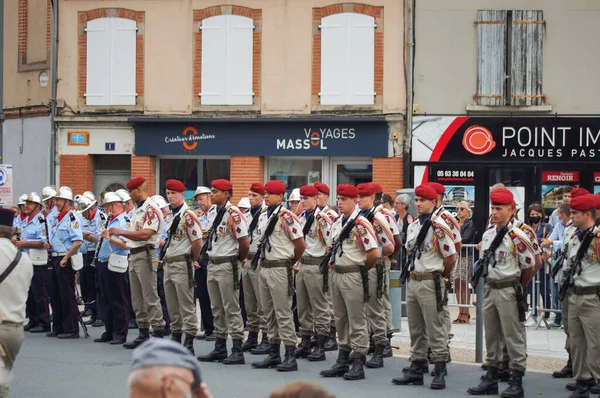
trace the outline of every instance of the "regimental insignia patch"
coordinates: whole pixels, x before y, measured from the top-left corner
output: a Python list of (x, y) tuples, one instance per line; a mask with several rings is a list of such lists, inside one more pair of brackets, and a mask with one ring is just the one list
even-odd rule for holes
[(436, 229), (436, 235), (440, 240), (444, 239), (444, 231), (440, 229)]
[(517, 249), (520, 253), (524, 253), (526, 249), (526, 247), (524, 243), (523, 242), (519, 242), (517, 246)]
[(286, 223), (291, 226), (292, 225), (294, 224), (294, 220), (293, 217), (289, 216), (284, 216), (285, 220)]
[(241, 218), (239, 214), (235, 213), (233, 215), (232, 213), (232, 217), (233, 221), (236, 225), (241, 223)]
[(367, 236), (367, 230), (363, 227), (359, 227), (358, 230), (359, 230), (359, 234), (364, 237), (365, 236)]
[(378, 223), (374, 223), (374, 228), (377, 233), (381, 233), (382, 232), (382, 228), (380, 224)]
[(76, 220), (73, 224), (74, 229), (75, 228), (79, 228), (79, 224)]

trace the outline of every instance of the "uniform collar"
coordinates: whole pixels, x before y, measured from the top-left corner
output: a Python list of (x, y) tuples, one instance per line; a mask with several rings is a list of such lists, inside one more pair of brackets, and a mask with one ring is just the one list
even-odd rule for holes
[(124, 212), (126, 211), (122, 211), (122, 212), (115, 215), (113, 215), (110, 217), (110, 221), (108, 222), (112, 222), (113, 221), (121, 215), (126, 213)]
[(70, 211), (71, 210), (67, 210), (62, 212), (57, 216), (57, 221), (60, 223), (66, 214), (67, 215)]

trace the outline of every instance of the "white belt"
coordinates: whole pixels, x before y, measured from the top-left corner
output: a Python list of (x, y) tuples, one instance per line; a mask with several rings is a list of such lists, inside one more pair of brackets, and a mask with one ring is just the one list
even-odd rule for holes
[(67, 254), (66, 252), (62, 253), (56, 252), (52, 252), (51, 255), (53, 257), (61, 257), (66, 255)]

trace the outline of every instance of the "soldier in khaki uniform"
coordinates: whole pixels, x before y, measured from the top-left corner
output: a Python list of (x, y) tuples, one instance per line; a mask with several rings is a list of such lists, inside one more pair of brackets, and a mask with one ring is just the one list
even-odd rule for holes
[(472, 395), (498, 394), (498, 368), (504, 357), (499, 342), (504, 339), (511, 363), (509, 386), (500, 396), (507, 398), (523, 397), (522, 378), (526, 369), (526, 338), (524, 325), (524, 296), (523, 289), (530, 281), (535, 273), (535, 250), (532, 243), (524, 232), (510, 223), (512, 212), (513, 195), (509, 190), (500, 188), (493, 191), (490, 196), (493, 226), (484, 233), (482, 240), (482, 259), (494, 242), (498, 233), (505, 233), (496, 249), (491, 254), (484, 295), (483, 312), (487, 353), (486, 357), (487, 373), (478, 386), (469, 388), (467, 392)]
[[(323, 276), (320, 271), (319, 266), (325, 257), (327, 247), (326, 243), (333, 222), (326, 213), (318, 209), (316, 199), (319, 191), (313, 186), (306, 185), (300, 188), (301, 204), (304, 210), (300, 216), (306, 245), (306, 249), (298, 266), (299, 270), (296, 277), (297, 306), (302, 340), (296, 351), (296, 358), (306, 358), (310, 361), (320, 361), (325, 360), (325, 342), (330, 338), (330, 307), (323, 284)], [(315, 348), (311, 354), (311, 338), (313, 330), (317, 332), (318, 340)]]
[(162, 310), (157, 290), (157, 266), (156, 249), (159, 245), (161, 240), (164, 220), (160, 211), (155, 205), (149, 196), (146, 181), (141, 177), (136, 177), (131, 180), (126, 185), (132, 199), (139, 205), (132, 210), (131, 223), (131, 230), (127, 231), (116, 228), (109, 228), (109, 235), (121, 236), (127, 239), (127, 246), (130, 250), (129, 259), (129, 275), (132, 303), (139, 329), (139, 336), (132, 341), (122, 346), (128, 349), (133, 349), (150, 338), (148, 327), (152, 326), (154, 333), (154, 337), (162, 338), (164, 334), (164, 324)]
[[(209, 354), (199, 356), (198, 360), (206, 362), (221, 361), (225, 364), (245, 364), (242, 348), (244, 329), (239, 300), (240, 267), (244, 267), (249, 251), (249, 243), (246, 219), (239, 209), (229, 202), (233, 187), (230, 181), (223, 179), (213, 180), (211, 186), (211, 200), (216, 206), (216, 210), (209, 213), (209, 224), (211, 225), (205, 245), (209, 256), (208, 275), (207, 281), (214, 321), (216, 337), (215, 348)], [(228, 358), (226, 342), (228, 334), (232, 337), (233, 343), (231, 354)]]
[[(163, 260), (164, 276), (164, 288), (166, 301), (171, 323), (170, 323), (172, 334), (171, 340), (181, 343), (183, 333), (185, 333), (184, 346), (194, 355), (193, 341), (197, 332), (197, 317), (194, 296), (194, 269), (200, 267), (197, 261), (202, 245), (202, 230), (200, 222), (195, 214), (184, 201), (185, 185), (180, 181), (171, 179), (166, 181), (166, 193), (171, 211), (166, 217), (167, 231), (173, 231)], [(177, 222), (177, 226), (173, 227), (173, 222)]]
[[(367, 316), (365, 309), (365, 303), (368, 299), (365, 287), (365, 271), (374, 267), (378, 256), (378, 241), (372, 226), (355, 208), (359, 192), (356, 187), (346, 184), (340, 184), (337, 188), (337, 202), (341, 215), (333, 224), (328, 242), (332, 254), (330, 262), (330, 292), (334, 309), (337, 330), (339, 335), (339, 353), (335, 364), (330, 369), (321, 371), (320, 374), (325, 377), (333, 377), (342, 376), (347, 380), (365, 379), (364, 368), (369, 341)], [(349, 356), (353, 350), (352, 360)]]
[[(446, 363), (448, 359), (447, 330), (443, 310), (443, 299), (445, 288), (443, 278), (449, 277), (456, 259), (456, 252), (449, 227), (441, 218), (433, 215), (437, 194), (433, 188), (427, 185), (422, 185), (415, 188), (415, 201), (419, 217), (408, 227), (406, 248), (414, 260), (409, 266), (411, 271), (407, 289), (407, 307), (411, 344), (410, 366), (402, 377), (393, 379), (394, 384), (403, 385), (412, 384), (423, 385), (423, 365), (427, 363), (427, 346), (431, 347), (431, 358), (435, 364), (435, 375), (431, 385), (431, 389), (445, 389)], [(418, 243), (419, 235), (425, 237)]]
[[(280, 371), (294, 371), (298, 369), (295, 354), (297, 338), (295, 333), (292, 309), (293, 285), (293, 273), (292, 266), (299, 261), (306, 247), (302, 232), (302, 227), (296, 215), (281, 206), (286, 188), (280, 181), (270, 181), (265, 184), (265, 200), (268, 207), (267, 211), (261, 214), (258, 224), (260, 241), (256, 255), (260, 260), (260, 293), (263, 307), (268, 323), (268, 333), (271, 345), (270, 353), (264, 361), (251, 364), (255, 368), (270, 368), (275, 367)], [(280, 350), (281, 341), (285, 346), (285, 359), (281, 363)]]

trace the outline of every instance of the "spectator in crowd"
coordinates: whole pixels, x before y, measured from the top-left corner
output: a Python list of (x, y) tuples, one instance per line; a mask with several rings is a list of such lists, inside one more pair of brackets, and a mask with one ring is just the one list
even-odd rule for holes
[[(536, 234), (537, 240), (539, 242), (532, 242), (534, 245), (534, 249), (536, 249), (537, 244), (550, 236), (553, 230), (552, 225), (548, 224), (543, 221), (544, 215), (544, 211), (542, 207), (539, 203), (533, 203), (528, 207), (527, 217), (528, 223)], [(537, 274), (537, 283), (535, 277), (530, 284), (528, 289), (533, 298), (534, 287), (533, 284), (538, 283), (539, 289), (537, 293), (536, 300), (531, 302), (535, 304), (541, 295), (542, 300), (541, 307), (547, 309), (551, 308), (551, 290), (552, 286), (547, 261), (543, 261), (540, 269)], [(545, 312), (545, 318), (549, 319), (550, 312)], [(537, 307), (534, 311), (534, 315), (537, 316)], [(538, 307), (541, 305), (535, 305)]]
[[(469, 283), (472, 277), (473, 249), (464, 246), (461, 250), (460, 261), (454, 269), (454, 284), (457, 303), (465, 305), (470, 303), (470, 292)], [(461, 201), (458, 205), (457, 210), (462, 241), (463, 245), (468, 244), (473, 244), (475, 237), (475, 229), (472, 217), (472, 210), (467, 201)], [(468, 307), (459, 307), (459, 313), (457, 319), (452, 323), (459, 324), (470, 323), (470, 313)]]
[(335, 398), (335, 396), (328, 393), (325, 389), (318, 385), (310, 382), (302, 381), (296, 381), (285, 387), (272, 392), (268, 398)]
[(397, 266), (399, 270), (406, 260), (407, 253), (404, 244), (406, 241), (406, 236), (408, 227), (414, 220), (413, 216), (407, 212), (411, 204), (411, 197), (406, 194), (400, 194), (395, 198), (394, 208), (396, 212), (396, 220), (400, 234), (400, 237), (402, 242), (402, 246), (400, 250), (398, 262)]
[(388, 194), (383, 194), (382, 198), (381, 203), (384, 209), (388, 210), (394, 214), (396, 213), (394, 209), (394, 201), (390, 195)]
[[(565, 186), (563, 189), (563, 204), (570, 204), (571, 198), (571, 193), (574, 188), (573, 186)], [(556, 208), (551, 215), (548, 222), (552, 227), (555, 227), (559, 219), (558, 213), (560, 208)]]

